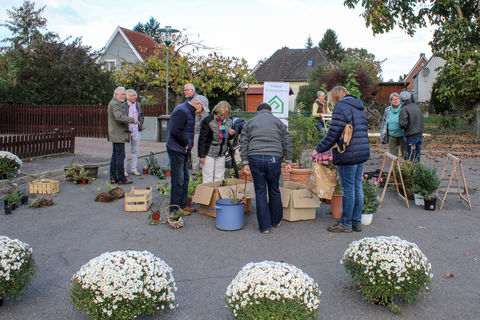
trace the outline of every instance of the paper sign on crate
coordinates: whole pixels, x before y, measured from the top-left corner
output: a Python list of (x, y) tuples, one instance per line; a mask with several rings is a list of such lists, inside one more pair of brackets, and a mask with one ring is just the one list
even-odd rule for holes
[(152, 187), (148, 187), (147, 189), (140, 189), (136, 190), (133, 186), (129, 194), (125, 193), (125, 211), (132, 212), (147, 212), (152, 203)]

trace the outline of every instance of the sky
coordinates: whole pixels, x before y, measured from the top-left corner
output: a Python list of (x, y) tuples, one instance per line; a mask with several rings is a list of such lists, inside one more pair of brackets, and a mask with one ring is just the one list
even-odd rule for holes
[[(244, 57), (252, 68), (262, 59), (270, 57), (277, 50), (283, 47), (293, 48), (304, 48), (307, 38), (311, 37), (316, 46), (321, 39), (326, 30), (330, 28), (336, 32), (339, 41), (344, 48), (364, 48), (375, 55), (377, 60), (382, 61), (382, 77), (384, 81), (397, 80), (402, 74), (408, 74), (422, 53), (426, 53), (427, 59), (431, 57), (431, 50), (428, 44), (432, 37), (433, 30), (421, 29), (412, 38), (403, 31), (396, 29), (386, 34), (374, 36), (371, 30), (366, 27), (360, 9), (353, 10), (343, 6), (343, 0), (244, 0), (240, 1), (218, 0), (177, 0), (173, 1), (159, 0), (155, 1), (93, 0), (36, 0), (36, 9), (45, 5), (44, 17), (48, 20), (47, 29), (57, 33), (62, 37), (82, 37), (83, 44), (91, 46), (95, 51), (103, 48), (118, 25), (131, 30), (138, 22), (147, 22), (152, 15), (163, 26), (169, 26), (181, 30), (193, 41), (202, 41), (205, 45), (226, 56)], [(8, 18), (6, 10), (21, 6), (24, 0), (2, 0), (0, 4), (0, 25)], [(0, 26), (0, 40), (9, 35), (7, 28)]]

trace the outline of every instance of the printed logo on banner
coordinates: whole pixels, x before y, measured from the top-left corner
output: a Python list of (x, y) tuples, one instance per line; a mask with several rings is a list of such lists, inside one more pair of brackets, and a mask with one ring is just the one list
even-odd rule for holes
[(273, 98), (268, 101), (268, 103), (272, 108), (272, 113), (276, 113), (283, 114), (284, 110), (284, 103), (276, 94)]

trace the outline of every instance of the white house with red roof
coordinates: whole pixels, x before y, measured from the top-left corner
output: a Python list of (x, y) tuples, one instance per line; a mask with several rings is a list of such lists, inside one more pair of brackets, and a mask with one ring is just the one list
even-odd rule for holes
[(109, 70), (114, 70), (119, 68), (123, 62), (135, 63), (144, 61), (147, 57), (155, 55), (162, 59), (163, 56), (162, 51), (162, 47), (156, 43), (152, 37), (146, 34), (126, 29), (118, 26), (104, 47), (101, 58), (98, 60), (101, 62), (105, 62), (105, 67)]

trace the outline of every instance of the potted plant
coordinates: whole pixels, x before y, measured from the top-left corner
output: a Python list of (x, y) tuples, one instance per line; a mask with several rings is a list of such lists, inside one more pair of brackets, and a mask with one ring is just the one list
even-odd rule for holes
[(88, 173), (88, 172), (85, 168), (81, 167), (77, 167), (79, 168), (75, 168), (75, 170), (72, 170), (71, 174), (74, 182), (76, 184), (87, 184), (89, 180)]
[[(406, 197), (410, 200), (414, 200), (414, 198), (413, 177), (415, 173), (416, 167), (411, 161), (402, 159), (399, 159), (400, 168), (404, 184), (406, 191)], [(394, 170), (399, 184), (400, 182), (400, 178), (397, 167), (395, 165)], [(400, 185), (399, 189), (403, 196), (403, 190)], [(393, 179), (392, 175), (390, 179)]]
[(169, 165), (165, 170), (164, 168), (164, 172), (165, 176), (170, 176), (171, 174), (171, 170)]
[(191, 207), (191, 202), (197, 186), (203, 183), (203, 177), (201, 174), (197, 174), (197, 176), (195, 177), (190, 177), (189, 180), (188, 190), (187, 197), (187, 202), (186, 207)]
[(362, 180), (362, 184), (364, 197), (364, 201), (362, 211), (362, 215), (361, 219), (362, 221), (362, 225), (370, 225), (372, 221), (374, 213), (376, 212), (380, 204), (377, 198), (379, 194), (377, 194), (380, 182), (380, 180), (374, 177), (369, 179), (368, 175), (364, 173)]
[(129, 250), (125, 251), (107, 252), (91, 260), (81, 268), (72, 278), (69, 293), (71, 302), (75, 308), (85, 312), (90, 317), (97, 319), (133, 319), (145, 315), (154, 315), (169, 310), (175, 309), (175, 291), (177, 290), (171, 267), (163, 260), (146, 251), (138, 251)]
[(5, 213), (6, 215), (10, 214), (13, 209), (14, 211), (17, 205), (17, 202), (21, 201), (22, 197), (22, 196), (17, 188), (15, 187), (3, 198), (4, 202), (4, 207)]
[(152, 207), (149, 211), (148, 219), (148, 223), (151, 225), (158, 225), (161, 221), (161, 206), (152, 206)]
[(313, 117), (306, 117), (302, 114), (292, 114), (288, 117), (289, 131), (293, 141), (293, 161), (298, 163), (299, 168), (292, 168), (290, 175), (291, 180), (303, 184), (307, 184), (310, 178), (311, 172), (311, 168), (305, 168), (307, 162), (303, 162), (305, 152), (314, 148), (321, 139), (322, 136), (315, 127), (316, 121)]
[(332, 218), (336, 220), (340, 219), (342, 215), (342, 208), (343, 210), (342, 202), (342, 198), (343, 198), (341, 186), (339, 177), (337, 174), (337, 181), (331, 201), (332, 213)]
[(249, 263), (243, 267), (229, 285), (226, 292), (227, 305), (231, 312), (234, 319), (316, 319), (319, 306), (321, 293), (316, 282), (308, 275), (298, 268), (290, 264), (284, 262), (268, 261)]
[(19, 157), (12, 153), (7, 151), (0, 151), (0, 180), (13, 178), (19, 171), (22, 165), (22, 162)]
[(76, 181), (75, 178), (78, 174), (82, 167), (81, 165), (77, 163), (78, 164), (71, 164), (67, 166), (64, 167), (64, 173), (67, 181)]
[(326, 152), (311, 157), (312, 167), (312, 172), (313, 176), (311, 181), (309, 183), (309, 190), (315, 193), (320, 198), (329, 201), (326, 203), (331, 203), (330, 201), (336, 185), (337, 183), (337, 172), (336, 167), (333, 163), (333, 156), (330, 150)]
[(153, 174), (152, 171), (154, 169), (158, 168), (159, 166), (159, 164), (155, 156), (154, 152), (150, 152), (149, 155), (146, 160), (146, 167), (151, 174)]
[(416, 167), (415, 172), (413, 178), (413, 185), (414, 191), (424, 198), (424, 204), (425, 210), (435, 210), (436, 197), (435, 194), (436, 191), (441, 182), (436, 173), (436, 168), (432, 168), (426, 167), (423, 163), (419, 163)]
[(32, 250), (29, 245), (17, 239), (11, 239), (5, 236), (0, 236), (0, 259), (1, 263), (0, 268), (0, 303), (8, 296), (18, 300), (26, 291), (26, 287), (31, 281), (36, 271), (35, 264), (32, 253)]
[(148, 167), (144, 166), (142, 169), (142, 173), (144, 174), (148, 174), (149, 170)]
[[(167, 218), (165, 223), (169, 225), (172, 229), (178, 229), (183, 227), (184, 226), (184, 222), (182, 217), (186, 214), (185, 213), (179, 206), (175, 205), (170, 205), (165, 208), (165, 211)], [(175, 208), (175, 210), (170, 211), (171, 206)]]
[(402, 297), (405, 302), (409, 303), (428, 290), (432, 278), (431, 265), (426, 257), (416, 244), (401, 239), (395, 236), (380, 236), (378, 237), (368, 237), (352, 242), (344, 253), (341, 263), (352, 277), (355, 287), (361, 291), (365, 300), (381, 305), (389, 306), (390, 310), (396, 313), (400, 313), (400, 309), (394, 302), (394, 296)]

